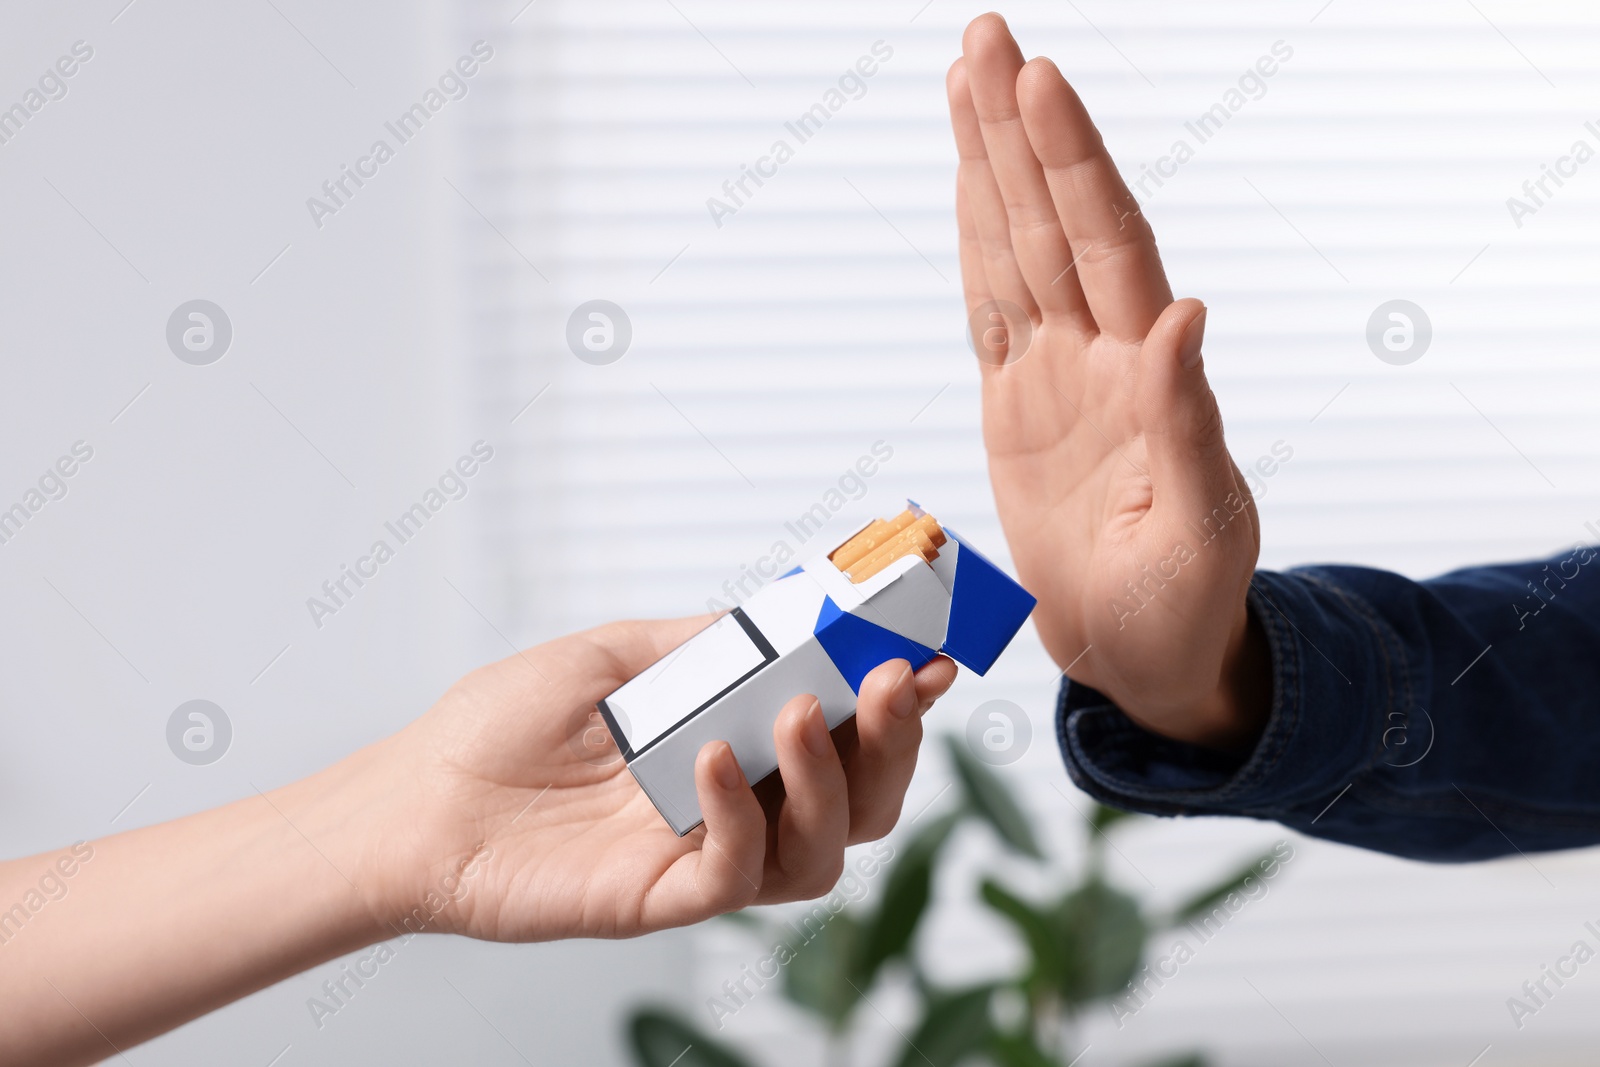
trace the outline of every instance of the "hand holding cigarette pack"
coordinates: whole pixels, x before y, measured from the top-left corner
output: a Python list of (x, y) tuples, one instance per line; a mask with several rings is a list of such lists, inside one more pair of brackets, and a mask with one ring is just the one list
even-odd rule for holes
[(902, 657), (916, 669), (941, 653), (981, 675), (987, 672), (1032, 611), (1036, 599), (952, 530), (945, 528), (912, 501), (907, 510), (891, 520), (873, 520), (832, 551), (787, 572), (597, 704), (632, 774), (679, 836), (702, 822), (692, 769), (699, 750), (710, 740), (727, 741), (750, 783), (765, 777), (778, 767), (772, 731), (782, 705), (798, 694), (815, 694), (830, 730), (852, 717), (863, 678), (879, 664)]

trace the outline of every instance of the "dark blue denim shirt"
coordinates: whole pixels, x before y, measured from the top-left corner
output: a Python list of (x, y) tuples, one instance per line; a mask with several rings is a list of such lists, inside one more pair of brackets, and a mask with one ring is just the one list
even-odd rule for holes
[(1420, 860), (1461, 861), (1600, 843), (1600, 559), (1595, 549), (1578, 547), (1551, 560), (1465, 569), (1421, 583), (1369, 567), (1323, 566), (1255, 574), (1248, 607), (1262, 625), (1272, 652), (1273, 696), (1269, 721), (1253, 752), (1234, 757), (1161, 738), (1140, 728), (1098, 692), (1069, 682), (1063, 686), (1056, 725), (1071, 779), (1092, 796), (1108, 805), (1163, 815), (1223, 814), (1274, 820), (1307, 834)]

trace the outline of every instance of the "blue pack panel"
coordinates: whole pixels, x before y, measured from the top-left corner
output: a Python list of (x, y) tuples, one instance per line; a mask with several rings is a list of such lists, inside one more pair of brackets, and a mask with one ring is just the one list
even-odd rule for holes
[(1024, 623), (1036, 604), (1036, 598), (954, 532), (946, 528), (946, 533), (959, 544), (947, 635), (941, 651), (979, 675), (985, 674)]
[(778, 576), (778, 580), (785, 579), (799, 574), (803, 571), (803, 566), (797, 565), (786, 572)]
[(898, 658), (907, 659), (915, 670), (938, 655), (936, 651), (879, 625), (841, 610), (831, 598), (825, 597), (814, 627), (814, 634), (853, 692), (859, 695), (861, 683), (869, 672), (884, 662)]

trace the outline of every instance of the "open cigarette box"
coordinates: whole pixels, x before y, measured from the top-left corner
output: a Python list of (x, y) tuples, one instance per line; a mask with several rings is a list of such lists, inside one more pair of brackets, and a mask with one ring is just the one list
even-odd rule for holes
[(726, 740), (752, 784), (777, 768), (772, 728), (782, 707), (797, 694), (813, 694), (819, 701), (830, 730), (854, 715), (860, 684), (874, 667), (900, 657), (919, 667), (941, 653), (981, 675), (987, 672), (1032, 611), (1037, 600), (951, 529), (943, 528), (912, 501), (907, 511), (893, 519), (870, 522), (828, 553), (793, 568), (597, 704), (631, 772), (671, 827), (681, 836), (702, 822), (692, 767), (699, 751), (708, 741)]

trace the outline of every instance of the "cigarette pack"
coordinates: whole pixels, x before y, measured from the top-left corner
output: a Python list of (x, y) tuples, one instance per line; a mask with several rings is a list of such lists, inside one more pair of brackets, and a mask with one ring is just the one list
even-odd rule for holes
[(597, 704), (633, 776), (679, 836), (702, 822), (692, 769), (699, 750), (710, 740), (726, 740), (752, 784), (777, 769), (772, 727), (781, 708), (797, 694), (815, 695), (830, 730), (852, 717), (863, 678), (879, 664), (901, 657), (917, 668), (942, 653), (981, 675), (986, 673), (1031, 613), (1036, 599), (964, 539), (912, 503), (898, 518), (867, 523), (834, 549), (786, 572)]

